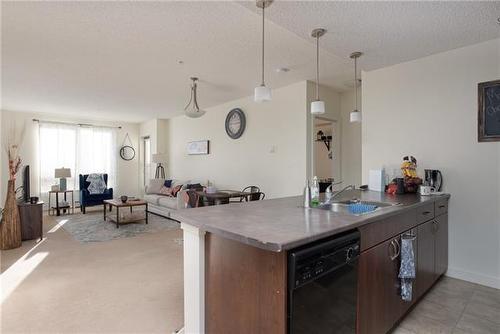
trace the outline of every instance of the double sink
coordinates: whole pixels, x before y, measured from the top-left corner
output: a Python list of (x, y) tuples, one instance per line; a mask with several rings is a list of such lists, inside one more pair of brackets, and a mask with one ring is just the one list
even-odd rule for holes
[[(400, 203), (381, 202), (375, 201), (364, 201), (356, 199), (350, 199), (352, 200), (331, 201), (333, 202), (320, 204), (317, 208), (323, 210), (325, 210), (337, 213), (356, 216), (368, 214), (375, 212), (384, 208), (400, 205)], [(374, 209), (372, 209), (362, 213), (353, 213), (350, 205), (360, 204)]]

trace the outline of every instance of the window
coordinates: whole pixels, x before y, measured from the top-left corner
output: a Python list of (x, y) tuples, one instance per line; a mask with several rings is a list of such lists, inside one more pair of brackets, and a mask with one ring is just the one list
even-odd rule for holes
[(151, 141), (149, 136), (147, 137), (143, 137), (142, 142), (143, 140), (143, 160), (143, 169), (144, 185), (146, 186), (148, 183), (151, 177)]
[(68, 189), (79, 190), (78, 179), (78, 174), (101, 173), (108, 173), (108, 187), (115, 186), (117, 177), (116, 168), (116, 133), (115, 129), (103, 127), (95, 127), (45, 122), (41, 122), (39, 126), (39, 133), (40, 187), (41, 197), (46, 199), (47, 193), (53, 185), (58, 183), (54, 176), (54, 169), (63, 167), (71, 169), (71, 178), (67, 179), (67, 183)]

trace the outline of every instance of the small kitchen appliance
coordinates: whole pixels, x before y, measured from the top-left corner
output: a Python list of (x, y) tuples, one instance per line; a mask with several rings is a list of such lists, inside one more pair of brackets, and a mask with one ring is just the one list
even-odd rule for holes
[(425, 180), (424, 184), (428, 186), (434, 187), (435, 191), (437, 192), (441, 191), (443, 181), (442, 174), (439, 170), (425, 169)]

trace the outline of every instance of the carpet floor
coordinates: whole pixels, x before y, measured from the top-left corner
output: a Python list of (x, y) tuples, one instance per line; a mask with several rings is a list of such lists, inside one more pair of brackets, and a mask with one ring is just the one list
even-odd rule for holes
[[(1, 252), (1, 288), (0, 333), (170, 333), (183, 325), (183, 282), (181, 228), (159, 230), (152, 233), (143, 233), (131, 238), (126, 237), (102, 242), (81, 243), (74, 238), (51, 216), (44, 218), (44, 239), (40, 242), (30, 241), (24, 242), (21, 248)], [(75, 215), (66, 217), (79, 218)]]

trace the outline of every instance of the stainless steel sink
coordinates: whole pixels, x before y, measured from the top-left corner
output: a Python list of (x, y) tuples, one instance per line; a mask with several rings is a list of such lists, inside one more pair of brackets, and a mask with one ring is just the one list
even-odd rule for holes
[[(335, 201), (331, 203), (324, 204), (320, 204), (317, 208), (319, 209), (326, 210), (338, 213), (346, 214), (351, 215), (360, 215), (369, 214), (384, 208), (400, 204), (398, 203), (381, 202), (375, 201), (370, 201), (348, 200), (341, 201)], [(360, 214), (352, 213), (349, 209), (349, 204), (355, 204), (357, 203), (368, 205), (372, 205), (377, 206), (375, 210)]]

